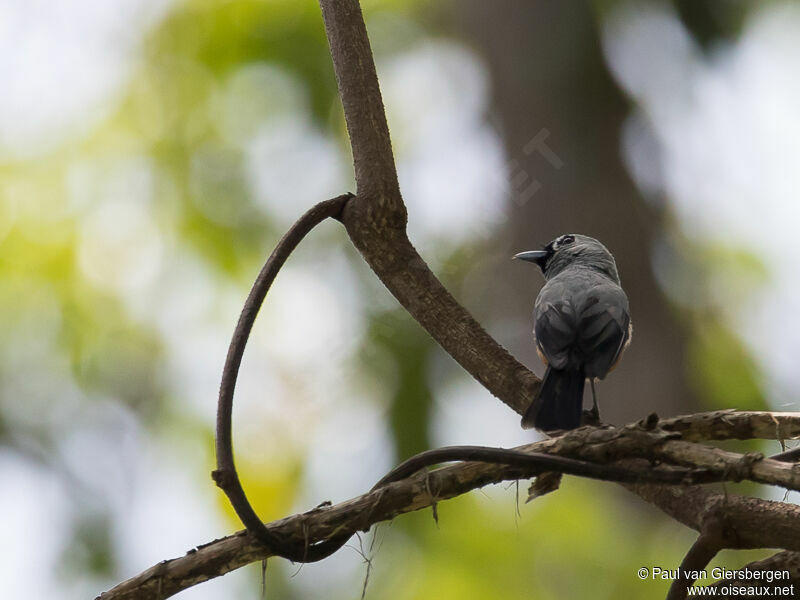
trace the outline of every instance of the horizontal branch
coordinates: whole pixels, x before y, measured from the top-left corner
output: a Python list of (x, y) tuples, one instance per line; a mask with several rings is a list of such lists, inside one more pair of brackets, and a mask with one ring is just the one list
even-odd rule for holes
[(800, 492), (800, 472), (794, 463), (788, 463), (767, 458), (759, 453), (740, 454), (681, 440), (673, 440), (665, 443), (654, 451), (654, 457), (679, 465), (727, 471), (731, 474), (731, 480), (736, 481), (746, 480), (783, 487)]
[[(417, 474), (336, 505), (285, 518), (267, 525), (269, 532), (291, 544), (309, 545), (368, 529), (373, 524), (407, 512), (415, 511), (492, 483), (528, 478), (544, 471), (569, 470), (568, 462), (533, 462), (529, 465), (503, 465), (474, 462), (460, 463)], [(669, 467), (654, 469), (649, 462), (636, 459), (665, 455), (688, 456), (688, 449), (663, 451), (678, 445), (695, 447), (707, 478), (710, 471), (717, 480), (737, 480), (743, 476), (756, 476), (749, 465), (744, 471), (731, 468), (748, 462), (746, 456), (727, 452), (722, 459), (715, 455), (713, 460), (703, 459), (711, 448), (670, 438), (681, 434), (647, 429), (642, 426), (631, 425), (619, 429), (608, 427), (586, 427), (568, 432), (559, 438), (544, 440), (518, 447), (516, 451), (550, 455), (545, 458), (565, 457), (623, 469), (643, 481), (653, 480), (653, 473), (669, 473)], [(752, 498), (714, 494), (697, 486), (683, 487), (637, 484), (626, 484), (627, 488), (695, 530), (702, 531), (704, 516), (724, 497), (726, 519), (735, 527), (738, 547), (774, 547), (776, 541), (785, 549), (800, 550), (800, 507)], [(198, 547), (182, 557), (160, 563), (100, 596), (101, 600), (161, 600), (193, 585), (271, 556), (265, 547), (243, 532)], [(763, 472), (772, 475), (791, 465), (765, 460), (758, 463), (769, 463)], [(791, 422), (794, 416), (777, 419)], [(698, 419), (707, 420), (704, 413)]]
[[(459, 463), (398, 481), (331, 507), (317, 509), (269, 523), (267, 527), (271, 533), (290, 543), (313, 543), (347, 532), (352, 533), (369, 528), (373, 523), (391, 519), (400, 514), (418, 510), (489, 484), (529, 477), (533, 469), (480, 463)], [(186, 588), (271, 556), (269, 550), (243, 531), (200, 546), (181, 557), (161, 562), (99, 596), (99, 600), (160, 600), (171, 596)]]
[[(759, 453), (740, 454), (674, 438), (682, 434), (675, 432), (668, 432), (652, 428), (657, 421), (653, 421), (629, 425), (619, 429), (608, 426), (602, 427), (585, 427), (569, 432), (554, 440), (548, 452), (594, 462), (606, 463), (619, 459), (636, 457), (705, 469), (728, 474), (725, 478), (734, 481), (749, 480), (800, 491), (800, 470), (796, 469), (794, 464), (765, 458)], [(798, 415), (776, 417), (777, 422), (792, 422), (798, 419)], [(767, 435), (774, 435), (775, 429), (763, 432)], [(703, 421), (707, 414), (701, 413), (698, 418)]]
[(800, 412), (743, 411), (727, 410), (720, 410), (659, 420), (658, 427), (664, 430), (680, 433), (681, 439), (688, 441), (694, 441), (763, 439), (784, 440), (800, 438)]

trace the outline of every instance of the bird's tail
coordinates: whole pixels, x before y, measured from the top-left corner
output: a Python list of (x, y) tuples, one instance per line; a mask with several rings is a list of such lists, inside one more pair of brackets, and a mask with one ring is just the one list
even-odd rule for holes
[(585, 374), (579, 370), (559, 370), (548, 367), (546, 371), (537, 395), (523, 416), (522, 425), (527, 428), (534, 427), (546, 431), (560, 429), (573, 429), (579, 427), (581, 423), (583, 393), (585, 382)]

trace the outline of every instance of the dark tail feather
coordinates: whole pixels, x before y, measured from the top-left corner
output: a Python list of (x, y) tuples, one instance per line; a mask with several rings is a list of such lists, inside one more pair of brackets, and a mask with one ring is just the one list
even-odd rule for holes
[(585, 382), (585, 376), (582, 371), (570, 370), (558, 370), (547, 367), (539, 392), (523, 416), (522, 425), (527, 428), (534, 427), (546, 431), (560, 429), (573, 429), (579, 427), (581, 423), (583, 393)]

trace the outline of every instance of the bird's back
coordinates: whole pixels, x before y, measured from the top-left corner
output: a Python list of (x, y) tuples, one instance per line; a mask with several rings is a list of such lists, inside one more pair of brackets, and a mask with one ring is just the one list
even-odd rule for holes
[(628, 338), (629, 325), (628, 300), (620, 285), (605, 274), (589, 268), (575, 266), (565, 270), (547, 281), (537, 298), (534, 311), (535, 335), (538, 349), (552, 367), (563, 370), (582, 370), (587, 377), (603, 378), (614, 365)]

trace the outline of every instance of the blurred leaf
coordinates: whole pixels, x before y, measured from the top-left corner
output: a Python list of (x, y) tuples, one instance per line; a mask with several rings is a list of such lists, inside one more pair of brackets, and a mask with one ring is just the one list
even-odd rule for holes
[[(388, 386), (392, 386), (390, 393), (391, 400), (389, 416), (397, 460), (403, 460), (430, 447), (429, 430), (429, 420), (432, 401), (432, 392), (428, 381), (430, 352), (434, 346), (431, 337), (402, 309), (374, 315), (371, 319), (366, 343), (369, 350), (363, 354), (365, 366), (375, 369), (382, 369), (385, 373), (383, 380)], [(390, 377), (387, 370), (392, 372)]]
[(732, 408), (742, 410), (767, 410), (767, 406), (759, 385), (758, 369), (754, 361), (739, 339), (728, 330), (712, 319), (698, 323), (693, 332), (688, 348), (687, 366), (692, 383), (712, 409)]
[[(257, 455), (249, 450), (236, 454), (236, 465), (242, 485), (255, 511), (263, 521), (269, 521), (283, 517), (290, 513), (296, 497), (302, 473), (302, 457), (287, 452), (281, 455), (279, 460), (268, 454)], [(217, 498), (225, 515), (234, 527), (241, 528), (242, 524), (226, 496), (220, 491)]]
[(65, 575), (71, 572), (87, 573), (97, 577), (114, 575), (116, 568), (114, 561), (115, 555), (111, 535), (112, 530), (109, 514), (78, 514), (73, 527), (73, 531), (69, 545), (63, 551), (61, 568), (65, 571)]

